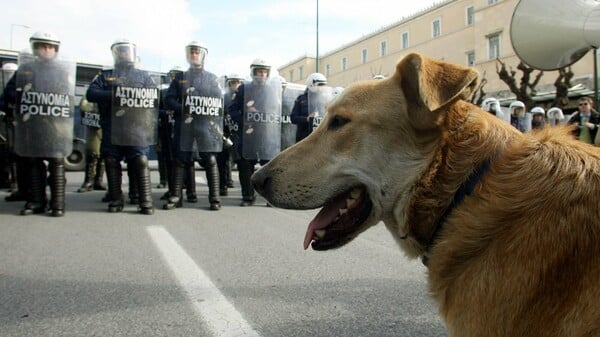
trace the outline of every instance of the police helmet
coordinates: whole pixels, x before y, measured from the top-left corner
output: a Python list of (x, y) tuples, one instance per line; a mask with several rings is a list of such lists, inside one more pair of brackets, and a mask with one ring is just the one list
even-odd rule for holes
[(317, 91), (318, 86), (323, 86), (327, 84), (327, 80), (325, 76), (323, 74), (319, 73), (313, 73), (308, 76), (306, 80), (306, 84), (307, 88), (311, 91)]
[[(185, 47), (186, 57), (187, 61), (191, 67), (199, 68), (203, 67), (204, 63), (208, 50), (204, 45), (204, 44), (198, 41), (190, 41)], [(201, 56), (197, 59), (192, 59), (191, 56), (192, 51), (197, 53)]]
[(550, 119), (560, 119), (558, 120), (564, 119), (564, 115), (562, 109), (561, 109), (557, 107), (551, 107), (547, 112), (547, 117)]
[(231, 81), (236, 81), (243, 82), (244, 80), (244, 78), (240, 75), (236, 73), (231, 73), (227, 75), (227, 83), (229, 83)]
[(111, 46), (111, 49), (115, 65), (130, 65), (135, 63), (137, 59), (136, 54), (136, 45), (128, 39), (116, 39)]
[(270, 72), (271, 66), (267, 61), (261, 58), (256, 58), (258, 59), (253, 60), (250, 66), (251, 74), (252, 77), (256, 76), (255, 75), (255, 70), (260, 69), (266, 69), (267, 71), (267, 77), (271, 76), (270, 75)]
[(36, 44), (40, 43), (41, 44), (46, 44), (54, 46), (57, 53), (60, 45), (60, 40), (54, 33), (48, 32), (36, 32), (31, 36), (29, 40), (31, 48), (35, 55)]
[(169, 70), (168, 75), (171, 80), (173, 80), (178, 73), (182, 73), (183, 71), (182, 67), (178, 66), (174, 66)]
[(8, 72), (13, 72), (17, 70), (18, 66), (17, 64), (11, 62), (7, 62), (9, 63), (5, 63), (2, 67), (2, 70)]
[(485, 99), (484, 99), (481, 105), (481, 107), (484, 111), (491, 112), (492, 107), (494, 106), (499, 107), (500, 105), (499, 100), (493, 97), (489, 97)]
[(525, 107), (524, 103), (520, 101), (514, 101), (509, 105), (509, 109), (512, 115), (514, 112), (516, 108), (521, 108), (524, 112)]
[(545, 116), (545, 110), (541, 107), (535, 107), (531, 109), (532, 116), (533, 114), (534, 116), (538, 114), (541, 114)]

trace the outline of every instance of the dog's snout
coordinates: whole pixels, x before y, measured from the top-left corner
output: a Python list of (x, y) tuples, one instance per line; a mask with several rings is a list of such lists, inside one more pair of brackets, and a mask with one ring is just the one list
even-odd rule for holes
[(251, 179), (254, 189), (260, 194), (266, 197), (265, 194), (268, 189), (272, 179), (269, 174), (267, 170), (261, 168), (252, 175)]

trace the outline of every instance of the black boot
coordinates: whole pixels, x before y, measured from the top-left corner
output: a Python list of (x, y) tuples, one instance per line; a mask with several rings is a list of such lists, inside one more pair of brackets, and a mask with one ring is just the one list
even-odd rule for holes
[(94, 190), (106, 191), (107, 189), (106, 185), (103, 184), (103, 179), (105, 172), (105, 163), (103, 158), (98, 158), (97, 160), (95, 173), (93, 187)]
[(172, 165), (173, 170), (172, 183), (170, 187), (169, 196), (166, 203), (163, 205), (163, 209), (170, 210), (175, 208), (182, 207), (182, 193), (184, 176), (185, 166), (183, 162), (176, 160)]
[(240, 206), (250, 206), (254, 204), (255, 200), (255, 192), (253, 186), (251, 182), (251, 177), (254, 171), (255, 162), (243, 159), (237, 162), (238, 167), (239, 177), (242, 193), (243, 200)]
[(185, 173), (186, 191), (187, 201), (193, 203), (199, 202), (198, 201), (196, 190), (195, 173), (195, 166), (193, 160), (190, 164), (185, 166)]
[(203, 156), (203, 158), (206, 174), (207, 183), (209, 191), (209, 196), (210, 210), (219, 210), (221, 207), (220, 203), (219, 190), (219, 172), (216, 158), (214, 154), (208, 154)]
[(139, 203), (139, 178), (137, 177), (137, 173), (134, 167), (136, 165), (128, 161), (127, 166), (127, 171), (129, 183), (129, 189), (128, 193), (129, 199), (129, 204), (135, 205)]
[(138, 212), (143, 214), (150, 215), (154, 214), (154, 210), (151, 192), (151, 185), (150, 172), (148, 164), (148, 158), (144, 155), (140, 155), (133, 159), (135, 175), (138, 179), (139, 195), (139, 203)]
[(21, 215), (26, 215), (44, 213), (47, 211), (46, 181), (46, 167), (42, 160), (36, 159), (26, 161), (29, 163), (30, 171), (29, 180), (30, 194), (24, 207), (21, 211)]
[(30, 163), (31, 161), (23, 157), (16, 155), (14, 157), (15, 160), (16, 172), (17, 189), (9, 195), (5, 197), (5, 201), (11, 202), (14, 201), (27, 201), (28, 196), (31, 192), (30, 174), (31, 174), (30, 170), (31, 168)]
[(111, 156), (105, 158), (106, 173), (107, 177), (108, 187), (108, 191), (107, 195), (109, 200), (108, 211), (112, 213), (117, 212), (122, 212), (124, 205), (123, 194), (121, 186), (122, 182), (122, 171), (120, 161), (113, 157), (109, 157)]
[(86, 155), (86, 163), (84, 180), (82, 186), (76, 191), (79, 193), (89, 192), (93, 189), (94, 181), (94, 175), (96, 171), (97, 157), (93, 155)]
[(51, 191), (50, 205), (51, 215), (57, 217), (64, 216), (65, 210), (65, 192), (66, 180), (65, 173), (64, 158), (54, 158), (49, 161), (49, 169), (50, 175), (49, 179), (50, 193)]

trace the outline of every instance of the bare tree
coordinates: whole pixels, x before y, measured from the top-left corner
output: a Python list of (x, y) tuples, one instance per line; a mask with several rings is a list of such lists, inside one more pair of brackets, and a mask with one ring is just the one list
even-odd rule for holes
[(500, 79), (507, 84), (511, 92), (515, 94), (517, 100), (522, 101), (525, 105), (527, 110), (530, 110), (534, 105), (533, 97), (536, 95), (536, 87), (543, 75), (543, 71), (539, 71), (532, 80), (532, 73), (537, 70), (530, 67), (521, 61), (516, 68), (522, 72), (521, 79), (517, 85), (517, 71), (512, 69), (508, 70), (506, 68), (506, 64), (499, 59), (496, 59), (497, 62), (496, 67), (496, 71)]
[(563, 108), (568, 105), (569, 101), (568, 94), (568, 89), (572, 86), (570, 82), (574, 75), (570, 66), (558, 69), (559, 74), (557, 78), (554, 83), (556, 90), (556, 95), (553, 102), (552, 101), (552, 106)]
[(484, 92), (484, 87), (487, 83), (486, 74), (485, 70), (482, 75), (481, 79), (476, 89), (474, 90), (472, 95), (470, 99), (470, 102), (476, 105), (481, 106), (482, 103), (486, 94), (485, 90)]

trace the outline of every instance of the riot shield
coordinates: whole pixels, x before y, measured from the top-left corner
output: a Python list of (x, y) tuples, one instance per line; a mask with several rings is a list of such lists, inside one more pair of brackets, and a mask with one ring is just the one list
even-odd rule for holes
[(265, 84), (257, 84), (250, 82), (244, 84), (244, 105), (242, 139), (242, 155), (245, 159), (252, 160), (269, 160), (279, 153), (281, 148), (281, 104), (282, 94), (281, 82), (279, 78), (269, 78)]
[(100, 114), (97, 107), (96, 103), (87, 102), (84, 106), (80, 106), (81, 114), (81, 125), (97, 128), (100, 128)]
[(281, 142), (281, 149), (282, 151), (296, 143), (297, 126), (291, 122), (291, 115), (295, 101), (305, 90), (305, 86), (299, 85), (295, 85), (290, 83), (283, 89), (282, 104), (282, 119)]
[(76, 63), (57, 59), (43, 61), (30, 54), (21, 53), (19, 57), (19, 68), (16, 79), (17, 98), (15, 116), (15, 137), (14, 149), (17, 154), (26, 157), (59, 158), (67, 156), (72, 152), (75, 82)]
[(332, 87), (326, 86), (316, 86), (314, 91), (309, 89), (308, 94), (308, 111), (309, 115), (314, 112), (314, 115), (312, 129), (316, 129), (320, 124), (325, 114), (326, 110), (326, 106), (333, 97), (333, 92)]
[(148, 146), (156, 143), (159, 106), (159, 87), (160, 83), (156, 83), (148, 71), (132, 68), (126, 69), (116, 69), (112, 71), (115, 78), (115, 84), (112, 89), (111, 130), (111, 141), (113, 145), (126, 146)]
[(182, 89), (182, 105), (183, 109), (180, 126), (180, 151), (209, 152), (221, 152), (223, 147), (223, 122), (224, 105), (222, 92), (216, 77), (211, 78), (209, 73), (188, 70), (183, 74)]

